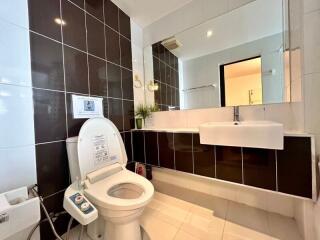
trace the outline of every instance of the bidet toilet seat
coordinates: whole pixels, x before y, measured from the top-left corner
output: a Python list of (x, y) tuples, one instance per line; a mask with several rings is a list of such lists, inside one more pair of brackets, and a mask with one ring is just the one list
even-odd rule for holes
[[(121, 170), (121, 171), (92, 184), (86, 182), (85, 195), (96, 205), (100, 207), (112, 210), (131, 210), (139, 208), (146, 205), (147, 203), (151, 201), (154, 191), (153, 185), (146, 179), (140, 176), (125, 169)], [(124, 198), (113, 196), (110, 190), (116, 190), (122, 187), (123, 184), (130, 191), (137, 191), (141, 190), (141, 193), (137, 193), (137, 197)]]

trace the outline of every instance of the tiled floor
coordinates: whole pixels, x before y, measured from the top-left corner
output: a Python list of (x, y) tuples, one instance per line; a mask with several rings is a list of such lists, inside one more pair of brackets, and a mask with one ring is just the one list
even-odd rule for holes
[[(244, 205), (222, 199), (211, 197), (202, 200), (206, 203), (206, 207), (185, 201), (157, 192), (156, 191), (154, 198), (145, 210), (144, 214), (141, 218), (141, 224), (152, 240), (250, 240), (269, 240), (273, 239), (290, 240), (302, 240), (294, 220), (283, 216), (271, 213)], [(71, 240), (77, 239), (77, 232), (80, 228), (76, 228), (72, 233)], [(90, 240), (86, 236), (83, 240)], [(145, 236), (144, 240), (148, 240), (149, 238)]]

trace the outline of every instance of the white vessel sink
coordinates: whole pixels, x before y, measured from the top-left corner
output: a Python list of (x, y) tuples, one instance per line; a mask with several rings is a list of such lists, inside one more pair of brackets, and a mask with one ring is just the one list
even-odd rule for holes
[(207, 123), (200, 125), (199, 129), (200, 135), (200, 140), (201, 144), (214, 145), (230, 146), (245, 147), (257, 148), (274, 149), (283, 149), (283, 140), (284, 138), (283, 125), (275, 122), (267, 121), (254, 121), (250, 122), (243, 121), (245, 122), (215, 122)]

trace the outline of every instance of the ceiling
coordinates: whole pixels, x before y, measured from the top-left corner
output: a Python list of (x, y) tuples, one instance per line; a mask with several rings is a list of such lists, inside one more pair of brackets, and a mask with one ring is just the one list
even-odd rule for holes
[(149, 25), (163, 17), (192, 1), (193, 0), (112, 0), (115, 4), (131, 17), (134, 22), (143, 28)]

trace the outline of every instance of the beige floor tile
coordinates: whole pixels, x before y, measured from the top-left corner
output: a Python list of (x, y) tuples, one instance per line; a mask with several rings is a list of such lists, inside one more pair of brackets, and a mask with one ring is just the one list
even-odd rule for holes
[(222, 239), (234, 240), (238, 239), (255, 240), (275, 240), (278, 238), (275, 238), (266, 233), (257, 231), (245, 226), (226, 221), (223, 236), (225, 237)]
[(226, 220), (231, 223), (233, 223), (236, 225), (242, 226), (246, 229), (251, 229), (258, 232), (265, 234), (269, 234), (268, 221), (268, 219), (267, 212), (259, 209), (250, 207), (246, 205), (233, 202), (230, 202), (229, 205)]
[(272, 213), (268, 213), (268, 223), (271, 235), (282, 240), (301, 240), (303, 239), (300, 234), (295, 221), (293, 219), (276, 214)]
[(178, 199), (178, 198), (173, 197), (160, 193), (157, 192), (154, 196), (154, 199), (158, 204), (160, 201), (161, 205), (168, 205), (170, 206), (180, 208), (178, 209), (188, 210), (194, 205), (186, 201)]
[(141, 222), (140, 220), (142, 226), (149, 236), (151, 240), (173, 240), (175, 236), (178, 231), (178, 228), (173, 226), (167, 222), (161, 221), (153, 217), (149, 218), (141, 218)]
[(225, 220), (220, 218), (215, 217), (212, 210), (199, 207), (193, 207), (187, 217), (185, 223), (183, 223), (180, 229), (185, 232), (197, 238), (202, 240), (213, 239), (222, 239), (223, 231)]
[(193, 236), (185, 232), (180, 230), (175, 237), (174, 240), (200, 240), (200, 239)]

